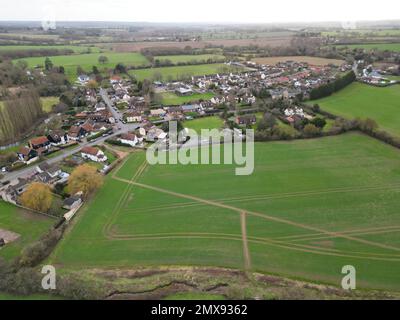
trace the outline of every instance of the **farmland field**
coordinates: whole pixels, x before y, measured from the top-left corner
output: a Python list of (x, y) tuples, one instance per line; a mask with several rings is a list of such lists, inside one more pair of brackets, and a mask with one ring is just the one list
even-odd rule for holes
[(255, 147), (255, 168), (252, 176), (235, 176), (235, 165), (168, 165), (148, 166), (143, 152), (133, 153), (118, 171), (106, 178), (105, 185), (80, 213), (74, 226), (57, 247), (49, 261), (58, 267), (74, 269), (171, 265), (193, 265), (229, 267), (276, 274), (331, 284), (339, 286), (342, 277), (341, 270), (346, 264), (357, 267), (357, 287), (399, 290), (400, 284), (400, 235), (400, 201), (400, 151), (361, 134), (352, 133), (339, 136), (289, 142), (257, 143)]
[(192, 48), (197, 48), (216, 47), (223, 46), (227, 47), (240, 46), (248, 46), (257, 45), (261, 47), (268, 46), (275, 47), (291, 45), (290, 44), (292, 37), (291, 33), (286, 35), (273, 37), (260, 37), (256, 39), (215, 39), (203, 41), (184, 41), (180, 42), (172, 41), (147, 41), (112, 43), (108, 44), (100, 43), (96, 44), (100, 47), (113, 50), (116, 52), (139, 52), (144, 49), (149, 48), (179, 48), (183, 49), (188, 46)]
[[(55, 66), (64, 66), (66, 74), (70, 80), (76, 80), (77, 72), (77, 67), (80, 66), (86, 71), (90, 72), (93, 66), (97, 66), (101, 70), (114, 68), (119, 63), (123, 63), (127, 66), (131, 65), (134, 66), (148, 65), (148, 60), (144, 56), (139, 53), (95, 53), (91, 54), (70, 55), (60, 56), (55, 56), (49, 57)], [(23, 60), (27, 62), (29, 67), (32, 68), (38, 66), (44, 67), (45, 57), (31, 57), (33, 58), (17, 59), (12, 61), (15, 62), (19, 60)], [(109, 62), (102, 64), (99, 63), (98, 58), (101, 56), (106, 56)]]
[(24, 247), (33, 241), (37, 240), (51, 227), (54, 222), (54, 220), (36, 214), (30, 213), (0, 200), (0, 229), (10, 231), (20, 235), (20, 238), (15, 241), (8, 244), (0, 250), (0, 257), (7, 259), (11, 259), (17, 256)]
[(337, 115), (345, 117), (350, 119), (358, 117), (363, 118), (372, 118), (377, 122), (380, 128), (394, 135), (400, 136), (400, 86), (398, 85), (382, 88), (370, 86), (358, 83), (354, 83), (344, 89), (328, 97), (318, 100), (312, 101), (312, 103), (316, 103), (320, 105), (322, 109)]
[(129, 74), (136, 77), (139, 80), (149, 79), (153, 79), (157, 73), (161, 76), (164, 81), (169, 79), (174, 80), (184, 77), (210, 75), (219, 73), (223, 73), (231, 71), (236, 71), (238, 68), (230, 67), (224, 64), (205, 64), (201, 65), (197, 65), (181, 66), (170, 67), (156, 68), (133, 70), (129, 71)]
[(214, 93), (210, 93), (198, 94), (198, 93), (188, 96), (179, 96), (174, 93), (168, 92), (166, 92), (161, 94), (161, 99), (162, 97), (161, 103), (165, 105), (178, 105), (186, 103), (193, 101), (205, 100), (209, 100), (214, 97)]
[(389, 50), (390, 51), (395, 51), (400, 52), (400, 43), (384, 43), (380, 44), (362, 44), (346, 45), (342, 45), (338, 46), (339, 48), (343, 47), (354, 48), (360, 48), (368, 50), (373, 50), (377, 49), (381, 51)]
[(153, 59), (163, 61), (168, 60), (174, 64), (181, 63), (186, 63), (194, 61), (203, 61), (207, 62), (208, 59), (216, 60), (218, 61), (222, 61), (226, 59), (223, 55), (207, 54), (203, 54), (199, 55), (179, 55), (161, 56), (157, 56)]
[(314, 65), (326, 65), (330, 64), (337, 65), (341, 65), (345, 62), (343, 60), (314, 57), (304, 56), (285, 56), (281, 57), (275, 57), (255, 58), (251, 60), (253, 61), (260, 64), (265, 64), (274, 65), (280, 62), (292, 61), (299, 62), (305, 62)]

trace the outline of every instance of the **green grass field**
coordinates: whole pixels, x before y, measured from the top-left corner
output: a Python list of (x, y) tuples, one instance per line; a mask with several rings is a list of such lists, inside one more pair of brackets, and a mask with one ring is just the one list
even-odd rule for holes
[(345, 45), (341, 45), (337, 47), (341, 48), (340, 47), (356, 48), (360, 48), (370, 50), (374, 50), (376, 49), (382, 51), (386, 51), (386, 50), (390, 51), (394, 51), (399, 52), (400, 50), (400, 43), (384, 43), (380, 44), (365, 44)]
[[(75, 81), (77, 76), (77, 67), (80, 66), (87, 72), (91, 72), (93, 66), (97, 66), (100, 70), (113, 69), (118, 63), (122, 63), (128, 66), (135, 66), (148, 65), (148, 61), (141, 53), (94, 53), (90, 54), (71, 55), (59, 56), (55, 56), (49, 57), (55, 66), (64, 66), (65, 72), (69, 79)], [(19, 59), (13, 60), (14, 63), (19, 60), (23, 60), (27, 62), (29, 67), (33, 68), (37, 66), (43, 67), (46, 57), (33, 57), (31, 58)], [(108, 58), (108, 62), (101, 65), (97, 59), (101, 56), (105, 56)]]
[(51, 219), (37, 214), (33, 214), (1, 201), (0, 202), (0, 228), (20, 234), (20, 238), (14, 242), (7, 244), (4, 248), (0, 249), (0, 257), (7, 259), (11, 259), (17, 256), (26, 245), (29, 245), (32, 241), (36, 241), (43, 234), (53, 225), (55, 221)]
[(165, 105), (179, 105), (190, 102), (194, 101), (205, 100), (209, 100), (214, 97), (214, 94), (210, 92), (211, 93), (197, 94), (198, 93), (188, 96), (179, 96), (174, 93), (170, 92), (166, 92), (161, 94), (161, 103)]
[(150, 80), (154, 79), (156, 74), (161, 74), (162, 80), (166, 81), (171, 80), (176, 80), (185, 77), (209, 75), (228, 72), (233, 71), (231, 72), (237, 71), (237, 68), (229, 67), (223, 64), (206, 64), (202, 65), (198, 65), (180, 66), (170, 67), (156, 68), (133, 70), (129, 71), (129, 74), (136, 77), (139, 80), (149, 79)]
[(196, 132), (200, 134), (201, 133), (201, 129), (221, 129), (223, 126), (224, 122), (220, 117), (216, 116), (211, 116), (213, 117), (207, 117), (195, 119), (193, 120), (185, 121), (184, 126), (184, 127), (195, 130)]
[(42, 104), (42, 108), (44, 112), (48, 113), (52, 111), (53, 106), (59, 103), (59, 98), (57, 97), (43, 97), (41, 98)]
[(396, 290), (400, 289), (400, 235), (400, 201), (400, 151), (361, 134), (352, 133), (334, 137), (288, 142), (257, 143), (255, 150), (255, 170), (251, 176), (235, 176), (235, 165), (169, 165), (147, 166), (144, 153), (133, 153), (119, 170), (107, 177), (104, 186), (90, 203), (81, 211), (74, 227), (60, 243), (49, 260), (60, 268), (75, 269), (175, 265), (221, 266), (262, 272), (332, 284), (340, 286), (342, 266), (349, 265), (357, 267), (357, 287)]
[(358, 83), (354, 83), (344, 89), (328, 97), (318, 100), (312, 101), (313, 105), (315, 103), (319, 104), (322, 109), (337, 115), (345, 117), (350, 119), (358, 117), (363, 118), (372, 118), (378, 123), (379, 127), (394, 135), (400, 136), (400, 86), (398, 85), (382, 88), (370, 86)]
[(157, 56), (153, 58), (156, 60), (163, 61), (168, 60), (175, 64), (180, 63), (186, 63), (194, 61), (203, 61), (207, 62), (208, 59), (216, 60), (217, 61), (221, 61), (225, 60), (225, 56), (221, 55), (209, 54), (203, 54), (199, 55), (179, 55), (161, 56)]

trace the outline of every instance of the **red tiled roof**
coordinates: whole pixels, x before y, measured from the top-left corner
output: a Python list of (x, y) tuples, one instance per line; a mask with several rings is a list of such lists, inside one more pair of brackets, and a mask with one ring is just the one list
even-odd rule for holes
[(100, 149), (93, 147), (87, 146), (83, 148), (82, 148), (81, 152), (84, 153), (89, 154), (95, 156), (98, 154), (99, 150)]
[(128, 134), (123, 134), (121, 135), (121, 139), (130, 141), (134, 141), (136, 137), (136, 135), (135, 134), (127, 133)]
[(89, 132), (93, 131), (93, 126), (91, 124), (87, 123), (86, 123), (81, 126), (85, 131)]
[(18, 154), (19, 153), (25, 156), (29, 155), (29, 154), (31, 150), (32, 149), (27, 148), (22, 146), (19, 150)]
[(43, 136), (42, 137), (38, 137), (30, 140), (30, 143), (33, 145), (40, 145), (46, 143), (47, 143), (50, 141), (46, 138), (48, 137)]

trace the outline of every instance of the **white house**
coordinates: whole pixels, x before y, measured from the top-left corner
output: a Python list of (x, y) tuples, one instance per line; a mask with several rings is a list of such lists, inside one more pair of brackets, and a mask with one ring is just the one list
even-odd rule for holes
[(98, 148), (94, 147), (87, 146), (83, 148), (82, 147), (81, 154), (82, 158), (92, 160), (90, 161), (99, 162), (104, 162), (108, 159), (107, 158), (103, 151)]
[(125, 115), (126, 120), (128, 123), (141, 122), (142, 120), (142, 118), (141, 113), (137, 112), (127, 112)]
[(122, 134), (120, 138), (117, 140), (124, 144), (129, 145), (132, 147), (134, 147), (139, 142), (137, 136), (135, 134), (127, 133), (126, 134)]
[(154, 109), (150, 110), (150, 112), (151, 116), (156, 117), (161, 117), (165, 115), (166, 113), (167, 112), (163, 109), (159, 108), (160, 109)]
[(85, 75), (79, 75), (77, 79), (78, 82), (82, 85), (86, 85), (89, 81), (90, 80), (89, 76)]

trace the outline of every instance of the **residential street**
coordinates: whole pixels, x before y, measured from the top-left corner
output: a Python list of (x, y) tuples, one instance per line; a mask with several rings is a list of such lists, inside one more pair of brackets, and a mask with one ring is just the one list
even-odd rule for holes
[[(83, 142), (79, 144), (79, 146), (60, 152), (60, 154), (45, 161), (49, 163), (49, 164), (53, 164), (59, 162), (68, 157), (78, 152), (85, 146), (94, 146), (102, 143), (106, 140), (112, 137), (131, 131), (135, 130), (141, 126), (140, 124), (123, 124), (119, 121), (116, 125), (112, 134), (104, 137), (99, 138), (90, 142)], [(26, 168), (17, 171), (5, 173), (3, 178), (0, 181), (0, 182), (11, 181), (17, 178), (24, 177), (28, 176), (34, 173), (36, 165), (37, 165), (41, 162), (36, 162), (36, 163)], [(107, 94), (105, 90), (101, 89), (100, 93), (104, 101), (115, 118), (118, 119), (122, 116), (112, 108), (112, 103)]]

